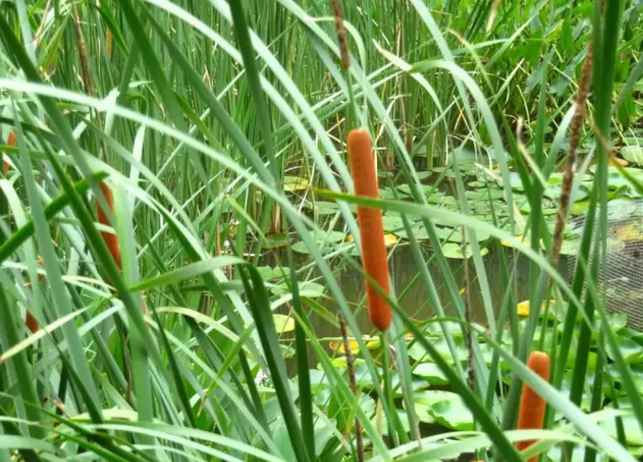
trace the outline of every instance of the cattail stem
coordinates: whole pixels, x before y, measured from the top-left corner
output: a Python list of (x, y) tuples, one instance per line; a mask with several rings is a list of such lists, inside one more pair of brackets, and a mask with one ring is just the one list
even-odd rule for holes
[[(366, 273), (382, 290), (388, 297), (389, 291), (389, 277), (381, 210), (357, 205), (357, 215), (360, 231), (363, 265)], [(373, 150), (369, 133), (363, 129), (351, 130), (348, 136), (348, 151), (356, 195), (372, 198), (378, 198), (379, 194)], [(392, 320), (391, 308), (386, 298), (377, 291), (376, 287), (367, 277), (366, 290), (369, 318), (374, 325), (382, 331), (386, 331), (390, 327)]]
[[(354, 396), (358, 399), (358, 393), (354, 365), (354, 358), (348, 338), (346, 321), (345, 320), (341, 313), (338, 316), (343, 344), (346, 357), (350, 388)], [(359, 418), (355, 417), (356, 448), (356, 453), (358, 462), (364, 462), (364, 452), (362, 436), (362, 427)]]
[(585, 114), (585, 108), (590, 86), (592, 65), (593, 49), (592, 42), (590, 41), (581, 73), (574, 115), (572, 119), (570, 133), (570, 144), (563, 175), (563, 181), (561, 186), (560, 203), (555, 227), (552, 252), (552, 265), (557, 268), (563, 240), (563, 233), (567, 219), (569, 208), (574, 172), (574, 166), (576, 162), (576, 154), (580, 139), (581, 130)]
[(347, 83), (348, 99), (349, 104), (346, 123), (346, 127), (350, 129), (357, 124), (357, 117), (358, 111), (356, 105), (351, 74), (349, 70), (350, 66), (350, 58), (346, 30), (344, 23), (344, 19), (340, 0), (331, 0), (335, 22), (335, 27), (337, 34), (341, 60), (341, 67)]
[[(544, 399), (537, 394), (525, 383), (523, 387), (517, 428), (520, 430), (525, 429), (542, 429), (546, 407), (546, 403)], [(531, 370), (547, 381), (549, 381), (550, 371), (550, 360), (548, 354), (537, 351), (533, 351), (530, 356), (527, 365)], [(536, 443), (535, 439), (526, 441), (520, 441), (516, 443), (516, 448), (521, 451)], [(538, 455), (529, 458), (529, 462), (538, 462)]]
[(350, 66), (350, 61), (347, 41), (346, 36), (346, 31), (343, 20), (343, 15), (340, 0), (331, 0), (335, 22), (335, 26), (338, 38), (339, 50), (340, 48), (341, 64), (343, 69), (348, 69)]

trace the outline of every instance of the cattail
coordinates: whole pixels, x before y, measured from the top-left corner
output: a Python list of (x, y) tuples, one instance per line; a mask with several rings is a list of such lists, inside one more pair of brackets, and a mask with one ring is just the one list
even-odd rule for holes
[[(361, 239), (363, 264), (365, 271), (381, 288), (388, 296), (389, 292), (389, 284), (388, 269), (381, 210), (359, 206), (357, 206), (357, 215)], [(349, 157), (356, 195), (378, 199), (379, 195), (374, 156), (369, 133), (363, 129), (355, 129), (348, 134), (348, 149)], [(387, 301), (367, 279), (366, 288), (369, 317), (372, 323), (382, 331), (386, 331), (390, 326), (392, 319), (391, 308)]]
[[(517, 429), (542, 429), (545, 414), (546, 404), (545, 400), (537, 394), (525, 383), (523, 386)], [(531, 370), (547, 381), (549, 381), (550, 369), (550, 360), (547, 354), (539, 351), (533, 351), (530, 356), (527, 365)], [(517, 449), (522, 451), (536, 442), (535, 440), (529, 440), (516, 442)], [(529, 462), (537, 462), (538, 454), (530, 458)]]
[[(25, 322), (30, 331), (33, 333), (37, 332), (39, 329), (39, 324), (36, 318), (27, 310), (25, 317)], [(37, 255), (37, 260), (40, 267), (44, 267), (44, 261), (41, 255)], [(38, 283), (42, 283), (44, 279), (44, 275), (39, 273), (38, 278)]]
[(25, 322), (27, 326), (32, 333), (36, 333), (39, 329), (39, 324), (35, 317), (34, 318), (28, 310), (26, 313)]
[[(116, 263), (119, 269), (122, 269), (121, 255), (120, 252), (117, 235), (109, 232), (105, 232), (101, 231), (101, 235)], [(105, 198), (110, 210), (113, 214), (114, 210), (113, 199), (113, 195), (111, 189), (102, 181), (100, 185), (101, 190)], [(105, 225), (110, 225), (109, 221), (105, 212), (98, 202), (96, 203), (98, 223)]]
[[(11, 147), (15, 146), (15, 141), (16, 143), (15, 136), (15, 132), (12, 130), (10, 130), (8, 137), (7, 145)], [(9, 168), (9, 164), (5, 159), (3, 162), (3, 174), (6, 176), (8, 172)]]
[(110, 29), (106, 29), (106, 47), (108, 56), (110, 57), (112, 56), (113, 48), (113, 35)]

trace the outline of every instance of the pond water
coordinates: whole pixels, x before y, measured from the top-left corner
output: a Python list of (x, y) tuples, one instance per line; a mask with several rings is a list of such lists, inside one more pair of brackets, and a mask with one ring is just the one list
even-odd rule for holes
[[(400, 304), (408, 315), (419, 321), (428, 319), (436, 315), (434, 308), (429, 301), (429, 289), (419, 275), (418, 268), (409, 245), (400, 244), (389, 256), (390, 275)], [(483, 258), (495, 314), (498, 315), (506, 289), (502, 276), (501, 256), (498, 252), (492, 251)], [(364, 296), (364, 281), (359, 271), (347, 266), (331, 262), (337, 269), (335, 275), (349, 304), (356, 308)], [(511, 249), (503, 249), (506, 254), (509, 271), (516, 267), (516, 285), (518, 301), (525, 300), (528, 296), (529, 260), (524, 257), (514, 257)], [(423, 249), (424, 257), (428, 264), (430, 273), (447, 316), (455, 316), (455, 308), (451, 302), (443, 273), (435, 262), (430, 259), (432, 253), (430, 249)], [(487, 321), (482, 297), (473, 260), (469, 259), (469, 266), (471, 298), (471, 315), (473, 321), (486, 325)], [(313, 313), (310, 319), (318, 338), (336, 337), (339, 335), (339, 329), (321, 316)], [(447, 259), (459, 287), (463, 287), (463, 260)], [(364, 306), (357, 315), (358, 324), (362, 334), (374, 333), (374, 329), (368, 319)], [(338, 311), (336, 303), (327, 297), (316, 300), (333, 315)], [(325, 285), (317, 271), (313, 270), (306, 278)], [(296, 263), (300, 268), (311, 261), (307, 256), (298, 256)]]

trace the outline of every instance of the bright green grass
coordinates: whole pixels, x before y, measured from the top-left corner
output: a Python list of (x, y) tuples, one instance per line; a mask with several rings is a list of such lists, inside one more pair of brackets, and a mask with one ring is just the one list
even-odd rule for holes
[[(354, 418), (362, 424), (367, 460), (441, 460), (476, 451), (477, 458), (520, 462), (514, 440), (539, 438), (538, 448), (556, 461), (575, 447), (574, 460), (635, 460), (643, 431), (643, 406), (639, 383), (640, 334), (623, 328), (622, 318), (607, 314), (595, 284), (596, 270), (585, 265), (593, 251), (591, 235), (571, 236), (581, 244), (578, 277), (572, 284), (551, 265), (551, 236), (580, 70), (590, 38), (594, 40), (593, 90), (582, 134), (579, 166), (572, 215), (592, 214), (610, 200), (639, 198), (641, 145), (639, 92), (641, 30), (634, 1), (611, 0), (600, 12), (600, 2), (363, 0), (343, 2), (352, 66), (341, 70), (330, 1), (300, 0), (113, 0), (96, 2), (15, 0), (0, 4), (2, 140), (14, 129), (19, 143), (6, 151), (12, 167), (0, 184), (0, 460), (177, 461), (200, 460), (331, 461), (356, 458)], [(360, 324), (364, 300), (356, 307), (337, 276), (339, 271), (361, 271), (354, 208), (357, 203), (385, 209), (385, 230), (398, 238), (390, 254), (407, 247), (418, 271), (408, 286), (393, 287), (394, 327), (383, 337)], [(383, 200), (367, 201), (353, 197), (344, 144), (349, 126), (368, 126), (377, 147)], [(123, 271), (118, 270), (95, 225), (94, 201), (105, 201), (96, 183), (107, 176), (116, 200), (112, 221), (122, 251)], [(550, 403), (545, 431), (513, 432), (523, 380)], [(338, 312), (343, 314), (356, 343), (359, 395), (351, 393), (342, 356), (328, 347), (339, 339), (319, 334), (320, 325), (336, 330)], [(400, 304), (413, 285), (425, 286), (435, 319), (411, 320)], [(539, 379), (524, 366), (527, 354), (536, 347), (552, 353), (553, 386)], [(484, 327), (474, 336), (467, 313), (468, 293), (478, 290)], [(634, 164), (624, 174), (607, 165), (608, 155), (596, 132)], [(556, 304), (518, 316), (519, 284), (525, 284), (532, 308), (552, 299)], [(476, 276), (463, 291), (460, 241), (467, 238), (467, 269)], [(27, 309), (46, 329), (31, 335), (22, 321)], [(606, 243), (606, 215), (600, 212), (596, 243)], [(491, 277), (484, 262), (491, 250), (501, 269)], [(429, 419), (454, 431), (437, 435), (426, 427)], [(473, 359), (475, 390), (467, 386), (468, 358)], [(518, 273), (518, 254), (529, 262), (527, 275)], [(447, 383), (453, 392), (443, 395), (428, 387)], [(79, 31), (85, 40), (86, 61), (79, 56)], [(586, 280), (590, 297), (580, 297)], [(114, 38), (108, 55), (107, 31)], [(501, 301), (491, 294), (502, 286)]]

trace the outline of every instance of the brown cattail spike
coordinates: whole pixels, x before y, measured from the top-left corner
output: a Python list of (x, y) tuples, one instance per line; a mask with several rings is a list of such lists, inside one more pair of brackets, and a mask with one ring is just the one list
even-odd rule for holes
[[(15, 132), (11, 129), (8, 136), (7, 145), (11, 147), (15, 146), (16, 139), (15, 136)], [(3, 160), (3, 174), (6, 176), (9, 170), (9, 163), (5, 160)]]
[[(544, 399), (537, 394), (526, 384), (524, 384), (519, 412), (518, 429), (542, 429), (546, 407), (546, 403)], [(528, 360), (527, 366), (544, 380), (549, 381), (550, 371), (550, 360), (548, 354), (534, 350), (531, 354)], [(529, 441), (520, 441), (516, 443), (517, 450), (523, 450), (534, 444), (536, 441), (533, 440)], [(538, 457), (537, 455), (530, 458), (529, 462), (538, 462)]]
[[(122, 264), (120, 250), (117, 235), (113, 233), (101, 231), (101, 235), (109, 250), (119, 269), (122, 269)], [(113, 214), (114, 210), (114, 203), (113, 194), (110, 188), (105, 183), (101, 182), (100, 187), (109, 207), (111, 213)], [(103, 225), (111, 226), (106, 213), (97, 201), (96, 205), (98, 222)]]
[[(365, 271), (385, 293), (389, 295), (389, 277), (381, 210), (359, 206), (357, 206), (357, 215), (360, 232), (363, 264)], [(372, 198), (378, 198), (379, 194), (373, 150), (369, 133), (363, 129), (351, 130), (348, 136), (348, 150), (350, 163), (356, 195)], [(379, 294), (375, 287), (367, 280), (366, 289), (369, 316), (372, 323), (382, 331), (387, 331), (391, 324), (392, 315), (389, 303), (383, 296)]]
[(106, 29), (106, 48), (108, 56), (111, 57), (113, 52), (113, 35), (110, 29)]
[(26, 313), (25, 322), (27, 326), (32, 333), (36, 333), (39, 329), (39, 324), (35, 317), (34, 318), (28, 310)]

